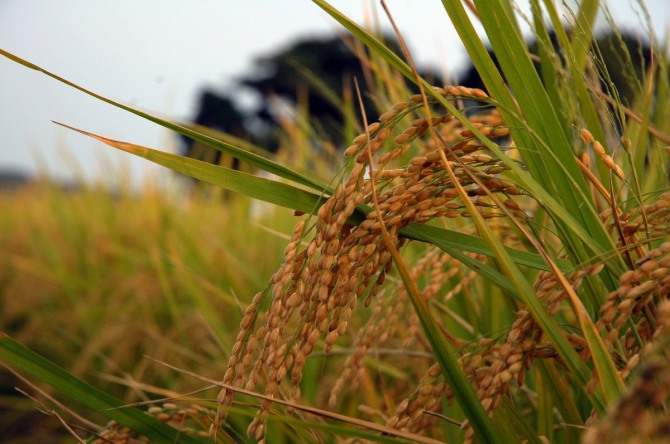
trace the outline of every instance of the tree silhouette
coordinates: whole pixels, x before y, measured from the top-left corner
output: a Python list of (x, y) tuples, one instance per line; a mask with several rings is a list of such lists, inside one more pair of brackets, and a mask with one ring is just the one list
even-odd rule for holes
[[(363, 103), (368, 121), (375, 121), (379, 112), (372, 98), (365, 91), (366, 74), (359, 55), (353, 51), (354, 39), (349, 36), (329, 36), (331, 37), (301, 39), (291, 46), (277, 53), (257, 60), (254, 73), (242, 79), (238, 84), (256, 94), (260, 99), (260, 104), (256, 109), (246, 112), (241, 111), (230, 98), (223, 94), (207, 89), (202, 92), (195, 123), (213, 128), (254, 142), (271, 151), (276, 149), (278, 141), (273, 135), (278, 127), (281, 110), (277, 105), (283, 103), (293, 108), (299, 104), (306, 107), (312, 125), (320, 130), (321, 137), (339, 147), (348, 142), (343, 139), (343, 126), (344, 118), (341, 104), (336, 103), (333, 96), (342, 98), (346, 89), (353, 95), (355, 78), (362, 90)], [(186, 149), (187, 155), (216, 162), (220, 158), (215, 151), (189, 142)], [(387, 45), (398, 53), (401, 49), (394, 39), (386, 37)], [(357, 102), (352, 108), (359, 121), (362, 121)], [(435, 73), (422, 71), (423, 75), (435, 78)]]
[[(245, 126), (245, 115), (240, 111), (232, 100), (225, 96), (219, 95), (212, 91), (205, 90), (200, 94), (198, 106), (198, 111), (193, 123), (202, 126), (223, 132), (244, 139), (249, 139), (250, 135)], [(219, 151), (186, 137), (181, 137), (187, 147), (186, 154), (190, 157), (212, 163), (219, 163), (220, 159), (220, 153)]]
[[(341, 106), (334, 102), (323, 86), (336, 96), (342, 96), (345, 90), (352, 90), (354, 77), (364, 89), (365, 71), (360, 58), (352, 49), (354, 40), (346, 36), (333, 36), (321, 38), (305, 38), (277, 53), (257, 60), (255, 72), (240, 80), (238, 85), (255, 93), (260, 99), (260, 104), (255, 110), (241, 111), (230, 97), (210, 89), (203, 90), (194, 123), (216, 129), (253, 142), (271, 151), (276, 149), (278, 142), (276, 131), (279, 126), (277, 103), (285, 103), (292, 107), (299, 103), (306, 106), (312, 125), (320, 129), (322, 137), (338, 146), (346, 144), (342, 131), (344, 119)], [(624, 104), (630, 104), (639, 90), (640, 81), (650, 64), (650, 46), (631, 34), (618, 34), (611, 32), (597, 37), (596, 43), (612, 82), (619, 92)], [(186, 155), (217, 163), (220, 155), (216, 150), (193, 143), (189, 140), (186, 145)], [(460, 85), (485, 89), (484, 85), (474, 66), (470, 65), (460, 77)], [(362, 94), (368, 122), (375, 121), (379, 111), (370, 95)], [(400, 53), (396, 39), (386, 37), (387, 46)], [(432, 77), (438, 85), (440, 79), (434, 73), (423, 71), (422, 75)], [(531, 42), (529, 46), (530, 52), (537, 53), (537, 42)], [(558, 48), (556, 36), (553, 32), (549, 34), (553, 45)], [(495, 54), (490, 50), (490, 54), (496, 64)], [(354, 112), (358, 113), (358, 106), (354, 106)], [(539, 73), (540, 66), (536, 64)]]

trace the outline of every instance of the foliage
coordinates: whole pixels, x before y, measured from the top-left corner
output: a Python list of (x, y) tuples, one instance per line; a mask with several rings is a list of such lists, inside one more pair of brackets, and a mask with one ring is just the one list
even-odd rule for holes
[[(342, 146), (352, 137), (354, 129), (360, 129), (361, 112), (354, 102), (354, 78), (361, 87), (366, 118), (371, 121), (379, 115), (382, 95), (372, 96), (372, 92), (378, 89), (380, 77), (376, 66), (370, 62), (370, 55), (362, 45), (346, 33), (328, 38), (309, 37), (303, 38), (274, 54), (257, 59), (254, 68), (246, 77), (239, 79), (238, 87), (256, 96), (259, 103), (253, 110), (247, 111), (239, 109), (232, 98), (225, 93), (207, 89), (201, 92), (197, 113), (194, 119), (195, 125), (214, 129), (261, 146), (267, 151), (275, 151), (280, 144), (282, 136), (291, 124), (292, 117), (296, 117), (300, 131), (312, 140), (313, 151), (322, 151), (329, 146)], [(221, 160), (219, 151), (209, 148), (203, 144), (184, 138), (187, 143), (186, 156), (219, 164)], [(383, 36), (385, 41), (394, 52), (401, 53), (395, 36)], [(439, 83), (437, 74), (424, 70), (423, 75)], [(412, 87), (409, 81), (399, 87)]]

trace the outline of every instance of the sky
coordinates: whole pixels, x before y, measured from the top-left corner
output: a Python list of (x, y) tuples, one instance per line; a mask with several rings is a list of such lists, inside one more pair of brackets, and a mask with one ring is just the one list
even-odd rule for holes
[[(253, 72), (254, 61), (289, 46), (300, 38), (329, 35), (342, 28), (310, 0), (199, 0), (195, 1), (177, 0), (0, 0), (0, 48), (99, 94), (141, 109), (177, 119), (187, 119), (194, 114), (199, 90), (211, 86), (223, 92), (240, 92), (235, 80)], [(161, 168), (56, 125), (51, 121), (57, 121), (111, 138), (168, 151), (175, 152), (179, 140), (175, 135), (157, 125), (101, 102), (57, 81), (0, 56), (0, 170), (13, 170), (31, 174), (46, 173), (61, 181), (80, 177), (90, 181), (114, 182), (120, 176), (138, 183), (162, 175)], [(388, 5), (418, 64), (453, 74), (466, 63), (466, 54), (439, 0), (387, 0)], [(359, 23), (369, 22), (375, 13), (382, 24), (388, 23), (377, 3), (366, 0), (330, 0), (331, 4)], [(640, 27), (633, 0), (610, 1), (616, 19), (629, 28)], [(655, 29), (660, 36), (667, 32), (670, 8), (665, 0), (647, 0)], [(248, 96), (237, 94), (242, 102), (250, 100)]]

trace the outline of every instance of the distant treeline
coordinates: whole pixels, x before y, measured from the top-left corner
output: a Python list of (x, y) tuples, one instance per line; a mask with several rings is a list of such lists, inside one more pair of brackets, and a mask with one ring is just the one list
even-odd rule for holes
[[(196, 114), (193, 119), (193, 123), (215, 129), (254, 143), (270, 151), (277, 149), (280, 114), (299, 103), (308, 110), (311, 125), (320, 130), (322, 137), (338, 146), (343, 146), (348, 142), (343, 139), (343, 110), (331, 95), (342, 96), (345, 91), (353, 91), (353, 79), (356, 78), (363, 91), (363, 99), (368, 121), (375, 121), (379, 113), (372, 98), (366, 92), (365, 81), (371, 77), (366, 67), (366, 53), (358, 46), (354, 46), (354, 40), (345, 36), (303, 39), (276, 54), (257, 60), (255, 72), (239, 80), (239, 86), (253, 92), (259, 99), (257, 108), (245, 111), (241, 110), (229, 95), (210, 88), (201, 91)], [(641, 38), (632, 34), (611, 32), (597, 37), (596, 44), (604, 65), (624, 104), (628, 104), (639, 90), (643, 76), (650, 64), (651, 52), (649, 44)], [(219, 162), (218, 152), (210, 148), (196, 145), (189, 139), (184, 139), (184, 154), (212, 162)], [(464, 67), (458, 80), (460, 85), (485, 89), (483, 81), (472, 65)], [(422, 69), (420, 74), (438, 86), (443, 84), (438, 74), (430, 70)], [(387, 45), (400, 54), (399, 46), (394, 38), (385, 37)], [(537, 42), (529, 42), (530, 53), (538, 53)], [(550, 37), (557, 48), (556, 37), (553, 33)], [(360, 120), (360, 113), (356, 106), (353, 110)], [(490, 52), (493, 60), (497, 63), (494, 53)], [(413, 86), (408, 82), (408, 87), (412, 90)]]

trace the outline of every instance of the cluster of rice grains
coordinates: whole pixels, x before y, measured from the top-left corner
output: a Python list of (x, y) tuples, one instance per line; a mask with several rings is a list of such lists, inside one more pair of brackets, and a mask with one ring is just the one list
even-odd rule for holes
[[(391, 254), (383, 239), (377, 211), (371, 210), (359, 225), (348, 223), (359, 207), (373, 207), (373, 185), (378, 195), (379, 212), (396, 248), (400, 248), (408, 241), (398, 234), (401, 229), (411, 223), (423, 223), (436, 218), (456, 218), (469, 216), (441, 162), (441, 150), (446, 156), (456, 176), (484, 217), (489, 218), (503, 215), (464, 169), (469, 169), (486, 188), (501, 195), (506, 208), (521, 220), (527, 217), (515, 200), (521, 191), (498, 176), (507, 168), (451, 115), (415, 119), (405, 128), (399, 128), (414, 115), (422, 115), (422, 97), (418, 95), (396, 105), (367, 128), (366, 133), (356, 137), (344, 154), (354, 162), (350, 175), (320, 207), (316, 220), (300, 221), (295, 228), (282, 265), (272, 278), (269, 288), (257, 294), (245, 313), (223, 381), (225, 385), (264, 392), (268, 397), (298, 401), (305, 359), (318, 347), (329, 353), (340, 336), (344, 335), (357, 307), (373, 305), (366, 324), (357, 332), (353, 351), (330, 393), (329, 401), (333, 404), (346, 384), (356, 384), (366, 351), (385, 342), (402, 323), (405, 346), (410, 345), (420, 328), (416, 316), (409, 316), (402, 286), (383, 285), (393, 264)], [(425, 297), (435, 297), (450, 276), (449, 267), (459, 270), (461, 265), (436, 249), (417, 263), (414, 272), (429, 274), (429, 282), (423, 290)], [(503, 140), (510, 133), (496, 109), (490, 108), (469, 117), (474, 126), (490, 140)], [(461, 87), (444, 87), (435, 90), (447, 99), (486, 102), (488, 97), (480, 90)], [(248, 435), (263, 442), (265, 434), (264, 419), (272, 403), (265, 399), (248, 430)], [(434, 405), (446, 389), (444, 383), (436, 383), (419, 390), (423, 409)], [(215, 434), (233, 401), (234, 390), (223, 388), (218, 397), (219, 412), (211, 431)], [(431, 139), (421, 140), (431, 124), (439, 134), (439, 146)], [(391, 419), (388, 425), (400, 428), (408, 425), (404, 419)], [(428, 379), (436, 381), (439, 371), (433, 366), (427, 370)], [(417, 410), (408, 405), (407, 410), (415, 422), (419, 420)], [(389, 167), (413, 155), (400, 169)], [(373, 157), (373, 175), (369, 178), (370, 152)], [(506, 353), (512, 349), (505, 345), (500, 353)], [(464, 271), (465, 280), (473, 277)]]
[[(305, 361), (317, 349), (330, 354), (338, 339), (349, 332), (347, 355), (337, 379), (324, 379), (326, 396), (320, 400), (334, 406), (346, 390), (355, 388), (366, 377), (365, 356), (385, 350), (425, 349), (424, 357), (412, 363), (414, 372), (422, 376), (416, 387), (383, 388), (391, 412), (361, 405), (359, 410), (384, 419), (387, 428), (430, 435), (443, 405), (454, 397), (436, 364), (432, 365), (417, 315), (412, 311), (402, 282), (387, 280), (393, 260), (381, 233), (380, 216), (396, 250), (408, 242), (399, 232), (410, 223), (423, 223), (438, 218), (465, 218), (470, 217), (443, 164), (443, 154), (455, 176), (484, 219), (505, 214), (487, 196), (487, 191), (497, 193), (507, 212), (522, 221), (528, 216), (519, 206), (521, 191), (500, 175), (507, 167), (452, 115), (412, 118), (423, 114), (423, 97), (418, 95), (396, 105), (357, 137), (344, 154), (352, 160), (351, 174), (321, 206), (315, 220), (309, 218), (297, 223), (283, 262), (266, 291), (257, 294), (244, 315), (223, 382), (224, 386), (218, 397), (219, 409), (210, 433), (216, 433), (233, 401), (235, 387), (266, 394), (247, 434), (264, 442), (266, 418), (274, 397), (298, 403)], [(670, 242), (648, 251), (641, 240), (655, 240), (669, 234), (670, 192), (651, 204), (613, 215), (605, 210), (601, 218), (626, 254), (631, 270), (620, 277), (620, 287), (607, 296), (596, 325), (610, 349), (624, 379), (633, 374), (645, 351), (653, 345), (663, 322), (653, 308), (670, 288)], [(523, 386), (525, 374), (535, 359), (559, 357), (529, 313), (521, 308), (509, 331), (501, 339), (482, 338), (470, 344), (460, 344), (460, 365), (470, 380), (485, 410), (491, 415), (513, 385)], [(476, 275), (439, 249), (426, 245), (420, 258), (410, 267), (411, 278), (423, 283), (421, 290), (425, 300), (445, 301), (459, 293)], [(567, 297), (555, 274), (541, 270), (533, 287), (550, 314), (556, 314)], [(473, 126), (492, 142), (501, 144), (510, 133), (494, 106), (468, 117)], [(435, 89), (447, 99), (491, 103), (482, 91), (456, 86)], [(581, 131), (582, 139), (620, 179), (624, 174), (587, 131)], [(574, 289), (603, 270), (603, 264), (595, 264), (566, 276)], [(565, 329), (564, 335), (586, 362), (591, 358), (583, 337)], [(669, 365), (649, 364), (644, 371), (659, 380), (667, 378)], [(505, 222), (491, 221), (509, 244), (518, 241)], [(611, 433), (611, 418), (604, 418), (601, 433)], [(467, 423), (462, 424), (468, 441), (474, 436)], [(624, 328), (624, 322), (632, 319), (635, 329)], [(432, 126), (437, 137), (424, 137)], [(372, 187), (378, 196), (375, 208)], [(358, 216), (361, 223), (351, 223)]]
[[(589, 428), (583, 439), (584, 444), (594, 444), (606, 442), (628, 443), (667, 442), (670, 435), (670, 416), (667, 410), (667, 405), (670, 400), (670, 359), (667, 353), (670, 342), (670, 302), (666, 301), (658, 306), (655, 315), (655, 331), (650, 341), (645, 344), (640, 351), (632, 355), (625, 370), (627, 373), (633, 367), (637, 367), (633, 381), (627, 394), (621, 398), (595, 426)], [(666, 269), (665, 285), (667, 290), (670, 279)], [(670, 244), (665, 244), (664, 257), (670, 250)], [(669, 265), (670, 259), (666, 256), (663, 260)]]
[[(147, 414), (169, 425), (178, 430), (180, 434), (201, 438), (207, 438), (206, 428), (211, 421), (212, 412), (196, 404), (184, 408), (172, 403), (163, 403), (165, 404), (152, 406), (148, 409)], [(149, 439), (144, 436), (138, 434), (138, 432), (120, 424), (112, 420), (105, 428), (89, 438), (86, 442), (93, 444), (107, 444), (150, 443)]]
[[(663, 193), (652, 203), (635, 207), (627, 213), (617, 209), (617, 218), (613, 217), (611, 208), (602, 212), (601, 219), (612, 235), (618, 238), (617, 247), (626, 251), (630, 269), (619, 276), (619, 287), (608, 294), (600, 308), (596, 327), (603, 337), (622, 378), (632, 378), (631, 390), (600, 421), (595, 410), (587, 423), (590, 427), (584, 437), (584, 443), (613, 442), (635, 443), (665, 441), (670, 434), (670, 416), (667, 412), (667, 403), (670, 399), (670, 359), (667, 354), (667, 348), (670, 343), (670, 304), (666, 301), (670, 290), (670, 241), (649, 249), (644, 247), (648, 242), (665, 238), (670, 232), (670, 193)], [(554, 274), (540, 271), (534, 288), (552, 315), (559, 310), (559, 302), (568, 298), (558, 282)], [(530, 359), (557, 356), (552, 346), (550, 343), (529, 347), (523, 358), (528, 368)], [(571, 287), (578, 289), (586, 277), (600, 273), (604, 264), (597, 264), (574, 273), (570, 279)], [(585, 361), (591, 359), (585, 341), (581, 336), (565, 331), (564, 334)], [(515, 326), (525, 317), (526, 325), (532, 325), (538, 342), (542, 334), (527, 314), (520, 312)], [(598, 381), (592, 380), (589, 385), (592, 389)], [(507, 341), (515, 332), (513, 327)]]
[[(512, 383), (523, 386), (525, 372), (535, 359), (556, 358), (557, 354), (551, 343), (542, 343), (543, 332), (533, 319), (532, 315), (526, 310), (519, 310), (515, 321), (501, 343), (491, 338), (484, 337), (462, 349), (459, 364), (476, 388), (476, 393), (486, 411), (491, 415), (508, 392)], [(434, 364), (422, 380), (414, 394), (399, 404), (394, 415), (387, 424), (391, 427), (405, 429), (418, 433), (430, 426), (432, 416), (420, 414), (431, 410), (441, 395), (450, 400), (454, 397), (449, 388), (442, 380), (439, 367)], [(553, 273), (542, 271), (538, 276), (534, 288), (538, 297), (553, 316), (559, 309), (559, 303), (567, 297)], [(570, 279), (570, 283), (573, 288), (578, 288), (586, 276), (596, 274), (603, 269), (601, 264), (575, 273)], [(585, 340), (576, 334), (565, 332), (567, 339), (578, 349), (584, 349)], [(473, 431), (466, 422), (461, 425), (466, 431), (466, 441), (470, 442), (473, 437)]]

